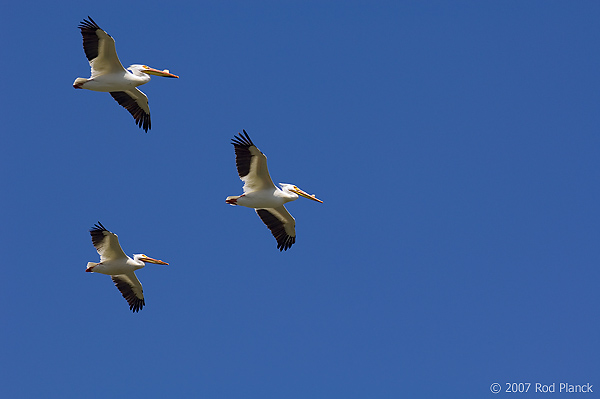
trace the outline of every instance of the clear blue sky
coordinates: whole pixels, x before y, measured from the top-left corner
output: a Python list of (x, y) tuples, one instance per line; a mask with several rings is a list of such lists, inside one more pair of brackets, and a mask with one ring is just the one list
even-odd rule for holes
[[(2, 253), (0, 396), (10, 398), (196, 397), (201, 398), (474, 398), (510, 396), (490, 393), (492, 382), (591, 383), (600, 392), (599, 254), (600, 146), (600, 3), (593, 1), (464, 1), (330, 2), (326, 1), (100, 2), (65, 1), (41, 6), (26, 2), (10, 2), (0, 16), (3, 77), (1, 81)], [(72, 89), (74, 78), (90, 76), (77, 24), (89, 15), (115, 39), (122, 64), (142, 63), (180, 75), (180, 80), (155, 77), (141, 89), (149, 96), (153, 129), (146, 135), (108, 94)], [(280, 254), (273, 237), (251, 209), (225, 205), (225, 196), (241, 194), (230, 138), (244, 128), (267, 157), (274, 182), (293, 183), (324, 200), (324, 205), (301, 199), (287, 206), (297, 222), (297, 244)], [(142, 253), (167, 261), (169, 266), (150, 265), (137, 273), (144, 287), (146, 308), (134, 315), (108, 277), (84, 272), (87, 261), (98, 261), (87, 230), (98, 220), (118, 235), (127, 254)]]

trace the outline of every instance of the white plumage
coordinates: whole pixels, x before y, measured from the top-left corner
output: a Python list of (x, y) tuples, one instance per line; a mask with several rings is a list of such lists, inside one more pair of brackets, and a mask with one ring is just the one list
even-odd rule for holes
[(285, 203), (296, 200), (301, 196), (322, 203), (318, 198), (301, 190), (296, 185), (280, 183), (281, 189), (276, 187), (273, 183), (267, 167), (267, 158), (253, 143), (245, 130), (232, 140), (235, 149), (237, 170), (240, 178), (244, 183), (243, 190), (244, 194), (237, 196), (230, 196), (226, 198), (226, 203), (233, 205), (239, 205), (255, 209), (258, 215), (270, 230), (277, 241), (277, 248), (281, 251), (289, 249), (295, 242), (296, 235), (295, 228), (295, 220), (284, 206)]
[(103, 92), (109, 92), (116, 101), (130, 112), (139, 127), (147, 131), (151, 128), (150, 111), (147, 96), (136, 87), (151, 81), (149, 75), (178, 78), (167, 70), (162, 71), (143, 65), (135, 64), (125, 69), (117, 56), (114, 39), (97, 25), (89, 15), (87, 20), (82, 21), (79, 26), (83, 39), (83, 47), (91, 68), (91, 78), (77, 78), (72, 85), (77, 89), (84, 89)]
[(169, 265), (166, 262), (148, 257), (143, 254), (135, 254), (133, 259), (126, 255), (119, 244), (118, 236), (107, 230), (99, 221), (90, 231), (92, 242), (100, 257), (100, 263), (88, 262), (86, 272), (92, 272), (110, 275), (114, 283), (128, 303), (132, 312), (137, 312), (142, 309), (145, 303), (142, 286), (135, 274), (135, 271), (144, 267), (146, 262), (156, 264)]

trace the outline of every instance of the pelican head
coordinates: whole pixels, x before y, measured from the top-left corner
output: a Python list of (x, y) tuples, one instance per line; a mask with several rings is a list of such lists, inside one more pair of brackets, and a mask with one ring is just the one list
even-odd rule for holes
[(164, 265), (169, 265), (166, 262), (152, 258), (149, 257), (143, 254), (135, 254), (134, 256), (134, 260), (139, 261), (141, 261), (147, 263), (159, 264)]
[(284, 192), (288, 193), (292, 193), (298, 196), (300, 196), (323, 204), (323, 200), (317, 199), (315, 195), (310, 195), (297, 187), (297, 186), (291, 184), (279, 183), (279, 184)]
[(135, 75), (140, 75), (140, 73), (144, 73), (149, 75), (153, 75), (165, 77), (175, 78), (179, 78), (179, 76), (172, 74), (166, 69), (162, 71), (155, 69), (145, 65), (134, 64), (126, 68), (131, 71)]

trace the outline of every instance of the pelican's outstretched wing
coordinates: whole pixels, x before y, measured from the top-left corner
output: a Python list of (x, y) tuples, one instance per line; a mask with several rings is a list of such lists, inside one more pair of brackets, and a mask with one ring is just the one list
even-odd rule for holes
[(261, 219), (270, 230), (277, 241), (277, 248), (281, 251), (289, 249), (295, 242), (296, 235), (295, 230), (295, 220), (283, 205), (276, 208), (260, 209), (256, 209), (256, 212)]
[(110, 92), (111, 96), (132, 115), (138, 126), (147, 132), (151, 127), (150, 113), (147, 96), (137, 88), (133, 88), (132, 90), (115, 92)]
[(123, 251), (119, 243), (117, 235), (109, 231), (99, 222), (90, 230), (92, 242), (101, 258), (101, 262), (116, 260), (120, 258), (127, 258), (126, 254)]
[(132, 311), (137, 312), (142, 309), (145, 304), (142, 286), (134, 272), (123, 274), (110, 276), (122, 295), (127, 301)]
[(115, 43), (114, 39), (98, 26), (92, 18), (88, 16), (88, 20), (83, 20), (78, 27), (80, 28), (83, 39), (83, 48), (91, 68), (91, 78), (106, 74), (118, 72), (124, 72), (125, 70), (118, 58), (115, 47)]
[(267, 166), (267, 158), (253, 143), (247, 133), (243, 129), (243, 135), (240, 133), (231, 140), (234, 146), (236, 157), (236, 164), (239, 176), (244, 183), (243, 189), (244, 193), (262, 190), (269, 188), (275, 188), (268, 171)]

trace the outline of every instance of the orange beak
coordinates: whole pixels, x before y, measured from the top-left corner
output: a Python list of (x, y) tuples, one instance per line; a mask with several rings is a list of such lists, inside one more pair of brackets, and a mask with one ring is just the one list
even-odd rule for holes
[(144, 262), (151, 263), (155, 264), (168, 265), (168, 263), (161, 260), (159, 260), (152, 258), (146, 256), (139, 259), (143, 261)]
[(148, 68), (143, 70), (142, 72), (153, 75), (165, 77), (175, 78), (179, 78), (179, 76), (172, 74), (167, 70), (166, 69), (162, 71), (152, 68), (148, 67)]

